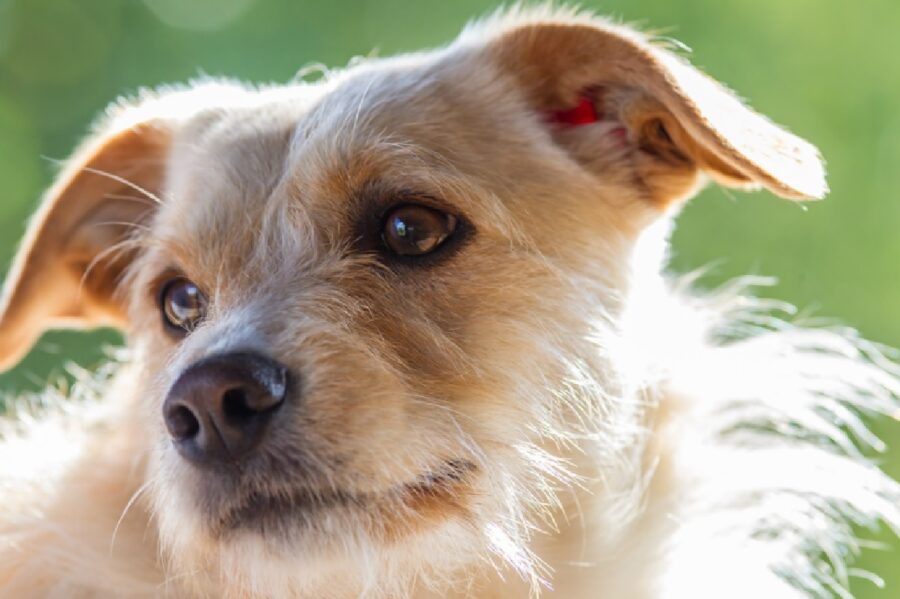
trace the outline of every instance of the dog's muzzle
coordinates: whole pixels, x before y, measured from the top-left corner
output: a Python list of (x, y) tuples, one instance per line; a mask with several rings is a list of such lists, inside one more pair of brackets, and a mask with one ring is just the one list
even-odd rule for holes
[(178, 451), (184, 458), (199, 466), (213, 466), (237, 461), (250, 455), (264, 444), (272, 421), (287, 398), (288, 369), (269, 358), (253, 353), (239, 352), (213, 356), (200, 360), (189, 367), (176, 379), (163, 404), (164, 421)]

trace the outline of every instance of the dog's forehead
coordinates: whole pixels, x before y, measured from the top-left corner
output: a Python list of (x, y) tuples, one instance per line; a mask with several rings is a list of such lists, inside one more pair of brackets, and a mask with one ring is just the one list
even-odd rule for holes
[(441, 53), (380, 61), (358, 66), (318, 85), (300, 85), (282, 88), (278, 93), (259, 92), (259, 104), (237, 108), (213, 108), (198, 115), (178, 132), (170, 161), (166, 203), (161, 218), (183, 238), (244, 224), (256, 214), (291, 208), (308, 212), (308, 222), (333, 229), (366, 187), (375, 184), (401, 191), (415, 191), (469, 204), (464, 208), (497, 212), (498, 206), (475, 205), (496, 194), (475, 191), (474, 186), (506, 188), (510, 185), (500, 176), (507, 161), (509, 172), (522, 171), (523, 156), (512, 157), (507, 149), (522, 146), (522, 127), (498, 127), (488, 87), (496, 84), (486, 72), (463, 73), (461, 57)]
[[(250, 91), (238, 105), (212, 105), (196, 114), (177, 130), (170, 160), (168, 187), (172, 195), (198, 196), (198, 188), (211, 191), (241, 189), (249, 202), (260, 192), (271, 192), (283, 177), (293, 175), (294, 180), (318, 175), (320, 170), (347, 171), (361, 167), (366, 159), (416, 144), (429, 145), (427, 136), (417, 135), (426, 113), (445, 110), (445, 102), (434, 91), (436, 81), (428, 81), (430, 60), (375, 60), (335, 74), (317, 84), (299, 84)], [(439, 126), (432, 116), (431, 123)]]
[(363, 165), (374, 166), (377, 170), (414, 173), (417, 167), (436, 169), (439, 174), (456, 173), (468, 180), (490, 185), (524, 157), (510, 157), (510, 149), (527, 147), (534, 142), (534, 129), (521, 117), (519, 98), (491, 63), (469, 49), (450, 49), (374, 62), (348, 70), (315, 104), (298, 128), (292, 146), (295, 167), (302, 173), (310, 173), (309, 167), (327, 166), (331, 170), (348, 170), (352, 164), (365, 176)]
[(283, 174), (285, 156), (292, 132), (307, 103), (303, 95), (299, 94), (293, 100), (265, 101), (261, 98), (257, 105), (234, 107), (210, 107), (190, 120), (177, 131), (169, 161), (166, 199), (175, 204), (188, 203), (196, 207), (205, 202), (222, 203), (238, 197), (245, 206), (269, 192)]

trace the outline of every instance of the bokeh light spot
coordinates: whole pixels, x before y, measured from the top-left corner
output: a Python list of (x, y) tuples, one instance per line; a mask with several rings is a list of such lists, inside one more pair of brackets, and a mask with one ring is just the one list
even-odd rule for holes
[(176, 28), (200, 31), (214, 31), (227, 25), (239, 17), (248, 10), (256, 0), (144, 0), (144, 4), (165, 24)]

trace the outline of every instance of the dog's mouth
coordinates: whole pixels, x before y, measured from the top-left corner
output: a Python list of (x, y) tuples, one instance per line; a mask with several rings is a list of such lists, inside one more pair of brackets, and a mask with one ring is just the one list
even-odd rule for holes
[(270, 493), (252, 492), (228, 507), (215, 520), (213, 528), (221, 534), (247, 530), (270, 534), (285, 534), (298, 528), (312, 527), (328, 513), (340, 511), (365, 513), (376, 520), (381, 519), (395, 520), (402, 515), (426, 515), (458, 509), (460, 501), (478, 468), (473, 462), (465, 460), (448, 460), (437, 469), (429, 471), (412, 481), (389, 488), (382, 492), (354, 492), (337, 489), (309, 489)]

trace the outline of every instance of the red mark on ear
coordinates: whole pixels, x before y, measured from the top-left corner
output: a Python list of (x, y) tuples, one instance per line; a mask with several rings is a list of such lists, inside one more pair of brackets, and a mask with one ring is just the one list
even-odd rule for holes
[(548, 120), (552, 122), (573, 126), (583, 125), (597, 122), (600, 118), (597, 112), (592, 99), (583, 95), (575, 107), (561, 111), (551, 112), (548, 116)]
[(618, 139), (620, 143), (627, 143), (628, 139), (628, 133), (627, 129), (623, 126), (619, 126), (612, 130), (610, 134)]

